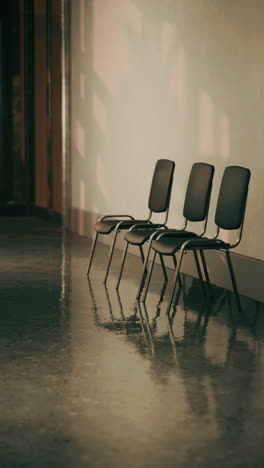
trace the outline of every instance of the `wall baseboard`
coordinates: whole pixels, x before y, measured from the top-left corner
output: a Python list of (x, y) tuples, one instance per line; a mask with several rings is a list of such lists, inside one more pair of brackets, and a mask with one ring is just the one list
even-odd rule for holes
[[(264, 277), (264, 262), (260, 260), (255, 259), (231, 252), (232, 262), (236, 277), (239, 293), (244, 296), (251, 298), (260, 302), (264, 302), (264, 290), (261, 279)], [(232, 290), (231, 280), (224, 252), (208, 251), (205, 254), (211, 283), (228, 290)], [(93, 225), (100, 216), (89, 212), (73, 208), (71, 216), (71, 230), (79, 234), (90, 238), (94, 237)], [(192, 254), (188, 253), (185, 257), (183, 262), (181, 271), (193, 277), (197, 278), (197, 274), (195, 265)], [(98, 240), (107, 245), (111, 245), (112, 235), (101, 235)], [(124, 246), (123, 236), (120, 235), (117, 241), (116, 248), (122, 250)], [(139, 256), (139, 250), (132, 246), (129, 252)], [(170, 259), (166, 262), (169, 266)]]

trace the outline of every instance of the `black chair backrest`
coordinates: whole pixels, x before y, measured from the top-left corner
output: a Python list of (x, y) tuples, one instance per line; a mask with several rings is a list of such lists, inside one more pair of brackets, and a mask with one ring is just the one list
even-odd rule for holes
[(225, 168), (220, 188), (216, 210), (215, 218), (215, 222), (218, 227), (227, 230), (231, 230), (240, 228), (243, 222), (246, 205), (247, 196), (250, 177), (251, 174), (249, 169), (238, 166), (230, 166)]
[(150, 192), (148, 206), (151, 211), (156, 213), (165, 212), (169, 207), (171, 191), (172, 186), (175, 163), (172, 161), (165, 159), (161, 159), (157, 161), (154, 172)]
[(214, 166), (204, 163), (199, 162), (193, 164), (189, 178), (185, 199), (183, 211), (183, 214), (186, 220), (193, 222), (194, 221), (202, 221), (206, 219), (208, 212), (209, 206), (212, 187), (212, 183), (214, 174)]

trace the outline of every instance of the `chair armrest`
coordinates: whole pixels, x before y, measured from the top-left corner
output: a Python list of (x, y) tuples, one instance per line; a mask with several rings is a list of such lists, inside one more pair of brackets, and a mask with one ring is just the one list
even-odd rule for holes
[[(121, 225), (126, 223), (128, 221), (124, 219), (124, 220), (121, 221), (117, 224), (115, 229), (117, 230)], [(152, 223), (148, 220), (146, 220), (146, 224), (144, 224), (145, 227), (147, 224), (148, 223)], [(142, 226), (144, 221), (144, 220), (139, 220), (142, 224)], [(137, 220), (136, 221), (133, 217), (132, 220), (136, 222)], [(134, 226), (138, 225), (136, 224), (134, 225), (132, 226)]]
[(170, 238), (176, 237), (174, 238), (181, 237), (193, 237), (193, 234), (189, 232), (184, 230), (185, 229), (181, 230), (172, 229), (168, 229), (162, 233), (158, 236), (156, 240), (160, 240), (163, 237), (172, 237)]
[(167, 229), (168, 228), (164, 225), (166, 224), (155, 224), (150, 221), (148, 221), (144, 224), (145, 223), (140, 224), (136, 224), (132, 226), (129, 230), (130, 231), (138, 230), (143, 229), (149, 229), (158, 228), (156, 229), (163, 227), (165, 229)]
[(135, 218), (129, 215), (105, 215), (105, 216), (100, 217), (98, 221), (100, 222), (106, 219), (117, 218), (127, 218), (132, 220)]

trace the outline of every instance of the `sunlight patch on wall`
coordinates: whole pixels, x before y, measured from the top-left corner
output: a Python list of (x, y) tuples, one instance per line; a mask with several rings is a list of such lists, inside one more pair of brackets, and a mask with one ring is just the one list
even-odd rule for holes
[(123, 81), (129, 72), (130, 65), (129, 60), (128, 46), (129, 34), (129, 28), (137, 32), (141, 27), (141, 22), (139, 14), (134, 6), (132, 7), (131, 1), (127, 0), (113, 0), (105, 2), (99, 0), (95, 0), (93, 12), (93, 25), (94, 29), (93, 42), (93, 47), (94, 69), (108, 90), (113, 94), (118, 93)]
[(222, 112), (220, 112), (219, 117), (219, 133), (220, 137), (219, 146), (219, 151), (221, 156), (226, 159), (230, 156), (230, 123), (226, 115)]
[(209, 157), (213, 155), (214, 149), (214, 121), (215, 113), (214, 104), (211, 97), (204, 91), (202, 89), (200, 92), (200, 115), (199, 122), (200, 126), (199, 131), (199, 151), (201, 155)]
[[(223, 264), (226, 264), (226, 257), (224, 253), (220, 253), (219, 256), (220, 259)], [(221, 236), (224, 241), (227, 242), (228, 242), (228, 236)]]
[(107, 129), (107, 116), (105, 107), (102, 101), (96, 93), (97, 92), (93, 92), (92, 104), (93, 106), (93, 115), (94, 119), (101, 131), (101, 132), (105, 134)]
[(85, 0), (80, 0), (80, 42), (81, 52), (84, 53), (85, 51)]
[(83, 72), (80, 72), (80, 98), (84, 100), (85, 98), (85, 76)]
[(175, 99), (180, 123), (183, 123), (185, 118), (186, 102), (186, 61), (185, 52), (183, 46), (179, 46), (176, 53), (175, 61), (172, 68), (171, 77), (169, 84), (169, 88), (171, 92), (172, 97)]
[(77, 149), (82, 158), (85, 158), (85, 133), (83, 128), (79, 121), (77, 120), (75, 124), (74, 141)]
[(138, 8), (133, 4), (131, 0), (127, 0), (127, 14), (129, 22), (129, 26), (132, 30), (134, 32), (138, 34), (140, 34), (140, 33), (142, 29), (142, 15)]
[(174, 34), (174, 29), (170, 23), (164, 23), (162, 24), (161, 37), (161, 43), (162, 41), (161, 48), (161, 52), (164, 59), (168, 59), (169, 58), (169, 54), (173, 46), (174, 38), (175, 32)]
[[(232, 231), (222, 230), (221, 228), (220, 233), (220, 238), (225, 242), (231, 244), (231, 245), (236, 243), (237, 242), (238, 234), (239, 231), (235, 230), (236, 231)], [(225, 256), (224, 257), (225, 259)]]
[(97, 187), (100, 189), (100, 193), (108, 202), (110, 199), (110, 197), (106, 186), (105, 177), (105, 172), (104, 163), (101, 157), (99, 156), (97, 156), (96, 165), (96, 183)]
[[(91, 226), (94, 226), (98, 220), (99, 216), (99, 211), (97, 206), (95, 205), (93, 205), (92, 210), (92, 219)], [(90, 235), (94, 240), (96, 233), (92, 227), (90, 234)]]

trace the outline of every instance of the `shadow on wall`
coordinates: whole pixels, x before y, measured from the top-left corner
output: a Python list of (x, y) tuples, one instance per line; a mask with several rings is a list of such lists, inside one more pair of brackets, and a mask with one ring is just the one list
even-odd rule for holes
[[(209, 232), (214, 233), (213, 219), (219, 185), (225, 165), (235, 164), (249, 167), (252, 173), (243, 243), (238, 252), (258, 259), (263, 257), (261, 213), (263, 202), (262, 180), (263, 124), (264, 118), (261, 100), (264, 94), (263, 75), (263, 32), (260, 21), (263, 4), (260, 0), (255, 0), (249, 5), (247, 0), (240, 0), (239, 7), (224, 0), (221, 4), (207, 0), (186, 2), (171, 0), (144, 0), (94, 0), (88, 3), (82, 0), (72, 3), (72, 70), (73, 192), (73, 229), (84, 235), (92, 236), (92, 227), (99, 214), (128, 212), (139, 217), (146, 215), (147, 193), (155, 161), (161, 156), (176, 160), (175, 179), (171, 207), (171, 226), (175, 226), (175, 212), (181, 212), (188, 174), (193, 162), (206, 160), (215, 165), (216, 171), (210, 214)], [(181, 217), (176, 215), (176, 224), (181, 226)]]

